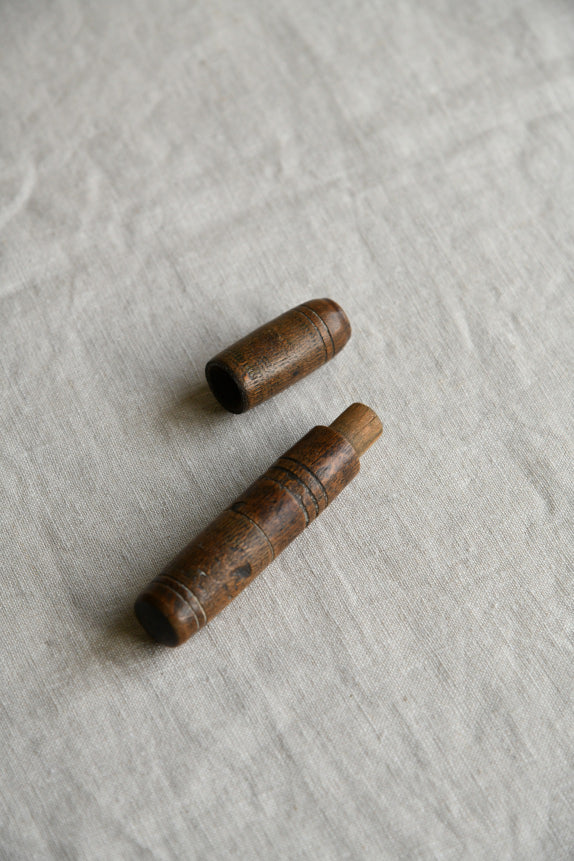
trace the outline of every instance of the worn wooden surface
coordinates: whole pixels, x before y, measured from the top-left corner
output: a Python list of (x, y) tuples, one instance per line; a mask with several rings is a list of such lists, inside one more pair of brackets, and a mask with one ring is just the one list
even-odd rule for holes
[(207, 363), (205, 371), (208, 383), (214, 395), (223, 407), (234, 413), (242, 413), (275, 395), (309, 374), (331, 359), (345, 346), (351, 335), (351, 327), (347, 316), (341, 307), (330, 298), (311, 300), (290, 310), (262, 326), (221, 352)]
[(347, 439), (351, 443), (359, 457), (365, 452), (382, 433), (383, 429), (382, 422), (374, 411), (365, 405), (355, 402), (334, 420), (330, 427)]
[[(255, 482), (181, 552), (136, 600), (136, 615), (146, 630), (158, 641), (171, 646), (182, 644), (219, 612), (313, 521), (355, 476), (359, 470), (358, 448), (363, 452), (380, 435), (382, 428), (377, 416), (367, 407), (355, 403), (330, 426), (316, 426), (281, 457)], [(335, 429), (338, 422), (345, 432)]]

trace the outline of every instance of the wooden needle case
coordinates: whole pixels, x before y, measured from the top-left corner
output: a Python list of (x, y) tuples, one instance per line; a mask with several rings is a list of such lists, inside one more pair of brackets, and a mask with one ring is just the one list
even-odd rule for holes
[(315, 427), (281, 457), (228, 508), (191, 542), (137, 598), (134, 608), (137, 618), (150, 635), (163, 644), (175, 646), (184, 642), (218, 613), (241, 591), (296, 537), (310, 524), (358, 473), (360, 456), (382, 432), (381, 422), (372, 410), (361, 404), (353, 404), (330, 425)]

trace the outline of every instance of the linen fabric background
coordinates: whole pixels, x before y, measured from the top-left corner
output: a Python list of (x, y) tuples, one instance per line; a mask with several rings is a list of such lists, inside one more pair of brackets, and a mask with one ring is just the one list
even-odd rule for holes
[[(0, 858), (13, 859), (566, 859), (574, 858), (573, 582), (571, 560), (574, 217), (574, 7), (566, 0), (430, 0), (327, 0), (179, 2), (6, 0), (0, 6), (1, 625), (1, 722)], [(313, 425), (331, 421), (357, 399), (375, 408), (385, 423), (384, 437), (363, 457), (362, 472), (331, 508), (216, 620), (178, 651), (158, 647), (140, 630), (130, 608), (137, 593), (189, 539)], [(322, 295), (339, 300), (351, 319), (354, 337), (335, 361), (274, 400), (239, 418), (220, 409), (203, 383), (203, 365), (213, 353), (295, 304)]]

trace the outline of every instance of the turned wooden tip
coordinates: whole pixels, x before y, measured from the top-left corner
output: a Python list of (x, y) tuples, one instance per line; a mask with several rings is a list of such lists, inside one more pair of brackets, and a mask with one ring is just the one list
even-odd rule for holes
[(348, 407), (330, 426), (347, 439), (351, 444), (359, 457), (371, 446), (382, 433), (383, 429), (382, 423), (374, 411), (361, 403), (355, 403)]

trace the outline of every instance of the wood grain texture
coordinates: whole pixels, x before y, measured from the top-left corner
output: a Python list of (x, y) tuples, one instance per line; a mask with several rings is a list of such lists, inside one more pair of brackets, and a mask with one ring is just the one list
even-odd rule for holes
[(207, 363), (205, 371), (208, 384), (220, 404), (231, 412), (242, 413), (274, 396), (329, 361), (345, 346), (351, 335), (350, 323), (343, 309), (330, 298), (311, 300), (294, 308), (262, 326), (221, 352)]
[(348, 408), (332, 423), (331, 427), (346, 438), (353, 446), (359, 458), (366, 451), (383, 432), (383, 426), (381, 421), (374, 411), (360, 403), (354, 403)]
[[(135, 612), (143, 627), (158, 641), (171, 646), (182, 644), (218, 613), (268, 565), (312, 522), (358, 473), (360, 466), (357, 452), (350, 441), (332, 426), (316, 426), (291, 448), (186, 547), (140, 595), (135, 603)], [(376, 418), (374, 413), (361, 405), (353, 405), (352, 410), (363, 428), (366, 410)], [(347, 416), (344, 426), (352, 432), (352, 420)], [(381, 431), (370, 421), (374, 439)]]

